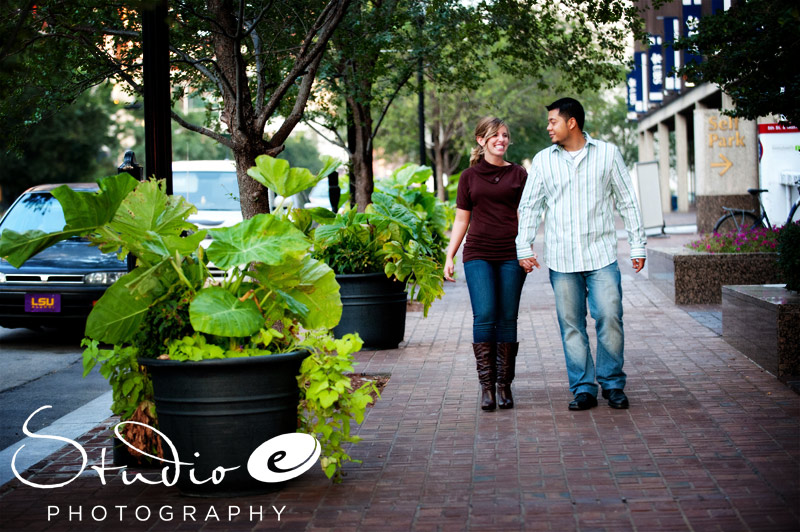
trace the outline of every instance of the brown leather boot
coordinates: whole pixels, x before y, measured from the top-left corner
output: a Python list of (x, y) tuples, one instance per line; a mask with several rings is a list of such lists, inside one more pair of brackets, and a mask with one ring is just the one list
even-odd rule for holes
[(502, 342), (497, 344), (497, 402), (500, 409), (511, 409), (514, 405), (511, 389), (511, 384), (515, 375), (515, 361), (519, 346), (519, 342), (509, 343)]
[(481, 343), (473, 343), (473, 349), (476, 359), (477, 371), (482, 392), (481, 399), (481, 409), (489, 411), (496, 409), (496, 402), (495, 387), (497, 371), (496, 370), (496, 344), (493, 342), (483, 342)]

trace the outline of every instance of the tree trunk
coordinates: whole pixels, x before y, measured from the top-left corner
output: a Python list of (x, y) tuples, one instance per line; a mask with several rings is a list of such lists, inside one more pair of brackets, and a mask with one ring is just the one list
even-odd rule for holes
[(254, 140), (244, 141), (236, 146), (234, 150), (234, 159), (236, 164), (238, 185), (240, 195), (239, 200), (244, 219), (248, 219), (257, 214), (270, 212), (268, 189), (247, 175), (247, 170), (255, 165), (255, 157), (264, 154), (275, 156), (282, 150), (271, 148), (265, 141), (259, 141), (256, 135)]
[(372, 144), (371, 140), (372, 126), (371, 109), (369, 105), (358, 102), (355, 98), (347, 97), (347, 105), (352, 110), (354, 137), (354, 144), (351, 148), (351, 160), (352, 172), (355, 177), (355, 191), (351, 191), (351, 197), (355, 198), (358, 212), (364, 212), (366, 207), (371, 201), (371, 197), (374, 187)]

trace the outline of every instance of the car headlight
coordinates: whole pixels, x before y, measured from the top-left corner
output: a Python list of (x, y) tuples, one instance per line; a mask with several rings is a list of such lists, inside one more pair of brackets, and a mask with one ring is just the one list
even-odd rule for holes
[(6, 278), (4, 274), (2, 273), (0, 273), (0, 283), (4, 283), (6, 282)]
[(92, 272), (84, 276), (84, 283), (92, 285), (111, 285), (125, 274), (127, 272)]

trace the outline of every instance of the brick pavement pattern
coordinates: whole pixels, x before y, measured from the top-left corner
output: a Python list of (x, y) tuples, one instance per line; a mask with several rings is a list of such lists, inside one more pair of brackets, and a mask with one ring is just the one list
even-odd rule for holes
[[(255, 497), (222, 499), (189, 499), (162, 485), (124, 484), (118, 473), (108, 472), (106, 486), (90, 468), (63, 488), (35, 489), (15, 480), (0, 488), (0, 530), (308, 530), (319, 531), (428, 530), (635, 531), (788, 531), (800, 529), (800, 397), (725, 343), (721, 337), (665, 298), (642, 274), (633, 274), (621, 244), (626, 340), (629, 410), (611, 410), (603, 400), (591, 411), (571, 412), (566, 408), (570, 398), (553, 296), (545, 270), (532, 273), (525, 284), (519, 325), (520, 343), (513, 410), (482, 412), (479, 407), (479, 389), (471, 347), (471, 312), (463, 274), (423, 320), (421, 313), (409, 313), (405, 341), (395, 350), (360, 352), (358, 370), (370, 374), (392, 374), (382, 398), (368, 413), (358, 432), (364, 440), (350, 450), (363, 463), (346, 465), (346, 480), (335, 486), (316, 468), (289, 483), (281, 491)], [(70, 446), (34, 466), (24, 475), (40, 485), (73, 479), (81, 467), (81, 456)], [(105, 446), (109, 421), (81, 438), (92, 466)], [(47, 506), (57, 506), (60, 514), (48, 520)], [(183, 517), (187, 507), (195, 511), (193, 517)]]

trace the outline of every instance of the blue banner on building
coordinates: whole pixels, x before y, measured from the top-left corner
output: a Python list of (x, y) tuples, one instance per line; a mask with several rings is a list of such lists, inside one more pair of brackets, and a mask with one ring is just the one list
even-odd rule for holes
[(648, 88), (650, 102), (659, 102), (663, 101), (664, 69), (664, 60), (662, 48), (662, 36), (655, 35), (650, 37), (650, 46), (648, 50), (648, 65), (649, 83)]
[[(683, 0), (682, 13), (682, 19), (683, 25), (682, 36), (688, 37), (696, 33), (699, 22), (702, 15), (702, 4), (701, 0)], [(692, 54), (684, 49), (684, 64), (688, 64), (694, 62), (699, 63), (703, 61), (701, 55)]]
[(646, 52), (634, 52), (633, 68), (627, 75), (627, 94), (626, 98), (629, 112), (644, 113), (646, 110), (644, 103), (644, 92), (646, 80), (645, 77), (645, 67), (648, 59)]
[(681, 67), (681, 56), (680, 51), (675, 49), (673, 44), (680, 36), (680, 19), (676, 17), (664, 17), (664, 91), (681, 91), (680, 79), (675, 72)]
[(636, 96), (637, 82), (635, 70), (632, 70), (627, 74), (626, 79), (626, 84), (627, 92), (626, 96), (627, 106), (629, 112), (636, 112)]

